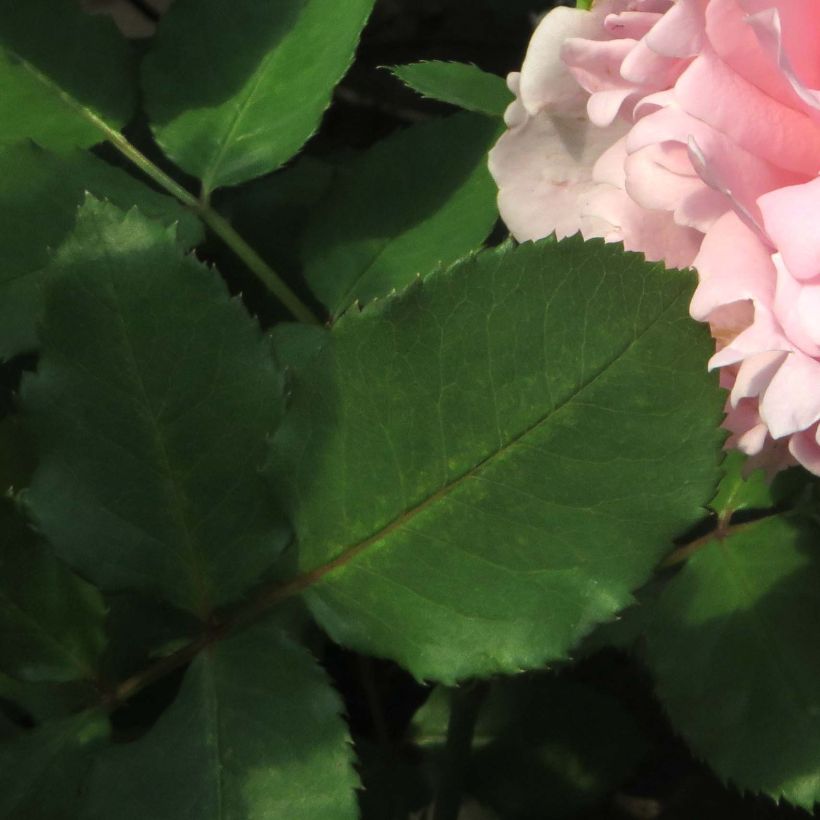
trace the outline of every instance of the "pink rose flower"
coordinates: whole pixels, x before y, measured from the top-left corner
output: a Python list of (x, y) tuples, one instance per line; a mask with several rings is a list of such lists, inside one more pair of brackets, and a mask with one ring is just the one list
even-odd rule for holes
[(490, 154), (490, 168), (499, 186), (499, 207), (512, 233), (521, 241), (556, 234), (559, 239), (580, 231), (585, 238), (602, 237), (674, 267), (695, 266), (700, 279), (690, 310), (695, 319), (709, 322), (718, 349), (709, 366), (721, 369), (721, 382), (727, 389), (727, 441), (772, 471), (797, 462), (820, 475), (820, 231), (815, 227), (820, 211), (820, 4), (815, 0), (601, 0), (590, 12), (559, 7), (545, 17), (533, 36), (522, 70), (508, 78), (516, 99), (506, 114), (509, 129)]

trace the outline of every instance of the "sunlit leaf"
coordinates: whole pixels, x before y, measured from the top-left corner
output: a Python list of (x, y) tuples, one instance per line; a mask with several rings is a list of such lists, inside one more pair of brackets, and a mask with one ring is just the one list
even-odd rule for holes
[(531, 667), (562, 657), (581, 636), (626, 605), (676, 536), (702, 517), (717, 480), (721, 395), (704, 366), (711, 341), (686, 315), (693, 277), (649, 264), (612, 246), (574, 240), (486, 252), (364, 312), (350, 311), (335, 325), (330, 342), (297, 378), (289, 413), (274, 440), (268, 469), (296, 527), (308, 601), (315, 616), (336, 640), (361, 651), (395, 658), (420, 678), (452, 679)]

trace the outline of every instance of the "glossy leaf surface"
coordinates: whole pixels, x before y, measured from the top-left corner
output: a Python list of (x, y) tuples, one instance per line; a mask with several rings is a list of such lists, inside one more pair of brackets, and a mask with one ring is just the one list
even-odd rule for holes
[(331, 340), (297, 381), (290, 410), (274, 441), (269, 470), (297, 529), (303, 570), (311, 572), (307, 599), (316, 617), (337, 641), (366, 652), (395, 658), (420, 678), (453, 679), (535, 666), (560, 657), (587, 631), (625, 605), (678, 534), (700, 518), (717, 481), (721, 394), (703, 366), (710, 340), (687, 316), (692, 276), (663, 270), (615, 247), (572, 240), (486, 252), (362, 313), (351, 311), (336, 324)]
[(425, 97), (449, 103), (464, 109), (492, 116), (502, 116), (506, 108), (513, 100), (513, 96), (502, 77), (486, 72), (471, 64), (439, 61), (424, 61), (391, 68), (394, 75), (407, 85)]
[(274, 0), (270, 2), (235, 0), (227, 7), (222, 0), (177, 0), (163, 21), (153, 50), (143, 67), (146, 104), (159, 144), (183, 169), (201, 179), (205, 193), (224, 185), (235, 185), (272, 171), (294, 155), (318, 126), (334, 88), (351, 63), (360, 33), (373, 6), (373, 0)]
[(474, 114), (460, 114), (449, 118), (408, 128), (372, 147), (338, 173), (333, 187), (322, 205), (316, 208), (304, 234), (305, 276), (316, 294), (335, 316), (357, 301), (362, 304), (404, 287), (440, 266), (445, 266), (481, 246), (498, 218), (495, 186), (487, 169), (487, 154), (499, 132), (497, 123)]

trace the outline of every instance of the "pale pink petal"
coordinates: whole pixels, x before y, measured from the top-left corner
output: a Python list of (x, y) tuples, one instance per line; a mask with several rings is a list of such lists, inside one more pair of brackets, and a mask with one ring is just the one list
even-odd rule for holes
[(774, 375), (788, 354), (782, 351), (771, 351), (753, 355), (743, 361), (738, 371), (731, 391), (730, 400), (732, 407), (737, 406), (740, 400), (746, 398), (756, 398), (768, 385)]
[(820, 419), (820, 362), (796, 352), (789, 355), (777, 371), (763, 394), (760, 404), (760, 413), (773, 438), (780, 438), (804, 430)]
[(608, 14), (603, 21), (604, 29), (614, 38), (623, 38), (635, 40), (639, 40), (649, 33), (656, 24), (662, 19), (662, 15), (656, 12), (650, 12), (628, 10), (617, 13)]
[[(708, 48), (698, 56), (682, 74), (675, 87), (675, 95), (681, 106), (688, 114), (729, 137), (740, 147), (780, 168), (811, 176), (816, 173), (820, 154), (820, 133), (812, 120), (803, 113), (783, 105), (734, 72)], [(722, 100), (720, 105), (715, 104), (715, 99)]]
[[(760, 23), (771, 32), (776, 33), (782, 55), (801, 82), (814, 88), (820, 87), (820, 65), (817, 59), (817, 46), (816, 37), (810, 35), (820, 30), (820, 8), (815, 0), (780, 0), (776, 4), (771, 0), (740, 0), (741, 4), (748, 15), (746, 19), (760, 39)], [(771, 52), (762, 41), (763, 51)]]
[(590, 192), (584, 211), (586, 215), (595, 217), (611, 225), (611, 230), (604, 236), (609, 241), (622, 241), (626, 250), (642, 252), (649, 261), (662, 261), (670, 268), (685, 268), (691, 265), (698, 251), (702, 235), (697, 231), (676, 225), (671, 213), (643, 209), (632, 200), (624, 190), (602, 185)]
[(602, 90), (591, 95), (587, 104), (587, 111), (590, 121), (595, 125), (602, 128), (609, 127), (618, 116), (627, 101), (632, 95), (632, 90), (627, 87)]
[(688, 173), (682, 173), (678, 170), (681, 164), (675, 160), (675, 143), (662, 143), (647, 146), (629, 156), (625, 163), (626, 180), (625, 188), (634, 201), (646, 209), (670, 211), (677, 224), (694, 228), (704, 234), (729, 207), (724, 194), (709, 189), (695, 173), (688, 162)]
[(800, 464), (816, 475), (820, 475), (820, 446), (817, 441), (816, 435), (816, 431), (804, 431), (797, 434), (793, 435), (789, 441), (789, 451)]
[(752, 27), (748, 22), (748, 11), (736, 0), (708, 0), (706, 11), (706, 32), (709, 46), (729, 68), (771, 98), (785, 105), (795, 105), (797, 101), (794, 93), (782, 73), (774, 69), (773, 59), (761, 45)]
[(521, 71), (520, 94), (523, 105), (533, 115), (548, 107), (556, 111), (575, 111), (582, 109), (586, 102), (586, 96), (561, 59), (561, 45), (569, 38), (592, 38), (601, 33), (604, 11), (588, 11), (558, 6), (542, 19), (531, 39)]
[[(779, 10), (770, 8), (752, 15), (748, 19), (757, 36), (761, 46), (778, 66), (783, 77), (807, 112), (816, 120), (820, 119), (820, 93), (817, 89), (817, 80), (814, 81), (815, 87), (811, 87), (799, 74), (784, 46)], [(809, 76), (814, 76), (816, 72), (811, 68), (803, 73)]]
[(770, 313), (758, 306), (755, 312), (753, 324), (741, 332), (725, 346), (717, 351), (708, 364), (710, 370), (738, 363), (751, 356), (767, 351), (781, 351), (792, 352), (796, 349), (784, 335), (779, 326)]
[(646, 36), (646, 45), (658, 54), (667, 57), (688, 58), (696, 55), (702, 47), (705, 36), (705, 13), (706, 0), (678, 0)]
[(592, 177), (593, 166), (601, 155), (629, 127), (624, 123), (615, 123), (609, 131), (597, 128), (582, 118), (564, 118), (543, 112), (507, 132), (491, 151), (489, 161), (490, 170), (499, 187), (499, 207), (501, 215), (513, 235), (520, 241), (539, 239), (555, 232), (558, 239), (580, 232), (586, 237), (601, 236), (606, 228), (591, 215), (581, 212), (589, 193), (597, 186)]
[(697, 172), (705, 184), (725, 197), (727, 206), (735, 209), (750, 226), (757, 228), (762, 235), (762, 220), (757, 203), (760, 195), (777, 187), (804, 181), (805, 177), (785, 170), (742, 149), (731, 138), (705, 123), (691, 116), (675, 105), (668, 105), (642, 117), (631, 130), (627, 138), (627, 150), (631, 155), (649, 146), (673, 142), (686, 146), (693, 172)]
[(759, 198), (758, 203), (767, 233), (779, 251), (791, 274), (799, 280), (810, 280), (820, 275), (820, 232), (818, 228), (820, 217), (820, 178), (816, 178), (808, 183), (780, 188), (769, 192)]
[(759, 454), (763, 449), (768, 436), (768, 429), (765, 424), (759, 423), (742, 434), (738, 435), (736, 441), (736, 447), (742, 452), (749, 456), (754, 456)]
[(803, 352), (811, 356), (820, 356), (820, 347), (816, 341), (820, 333), (818, 326), (819, 316), (813, 314), (813, 309), (817, 304), (818, 286), (808, 286), (794, 278), (779, 253), (772, 256), (777, 273), (776, 288), (774, 300), (774, 313), (785, 334), (793, 344)]
[(694, 261), (700, 280), (690, 307), (691, 316), (700, 321), (708, 321), (714, 310), (720, 306), (744, 300), (763, 305), (771, 304), (774, 298), (776, 271), (768, 249), (756, 234), (734, 214), (730, 212), (721, 217), (704, 237), (698, 256)]
[(671, 86), (684, 70), (686, 63), (678, 59), (661, 56), (652, 50), (646, 43), (641, 41), (625, 57), (621, 65), (620, 74), (623, 79), (635, 85), (657, 88), (667, 88)]

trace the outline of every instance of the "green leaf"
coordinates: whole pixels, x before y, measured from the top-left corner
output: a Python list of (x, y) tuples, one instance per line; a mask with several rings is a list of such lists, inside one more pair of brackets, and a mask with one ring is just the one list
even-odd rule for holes
[(287, 0), (260, 3), (256, 0), (234, 0), (227, 14), (223, 0), (177, 0), (166, 16), (143, 68), (146, 104), (158, 142), (177, 164), (202, 180), (204, 194), (224, 185), (235, 185), (276, 169), (295, 154), (314, 132), (331, 98), (332, 90), (349, 67), (361, 32), (375, 0)]
[(353, 162), (344, 176), (339, 175), (330, 193), (306, 227), (303, 244), (306, 277), (314, 292), (335, 315), (357, 300), (363, 303), (397, 290), (479, 247), (492, 229), (498, 217), (496, 202), (497, 189), (488, 172), (486, 155), (499, 133), (497, 124), (478, 115), (461, 114), (408, 128), (377, 144)]
[(635, 593), (636, 602), (622, 611), (611, 621), (600, 624), (594, 631), (589, 634), (579, 648), (576, 656), (588, 656), (605, 649), (614, 648), (626, 652), (636, 652), (639, 656), (643, 647), (643, 638), (655, 614), (655, 602), (667, 579), (660, 573)]
[(648, 659), (659, 696), (676, 729), (699, 755), (722, 777), (745, 789), (764, 792), (810, 809), (820, 796), (820, 648), (816, 637), (820, 624), (820, 560), (817, 555), (818, 527), (805, 521), (775, 516), (750, 523), (722, 541), (714, 541), (692, 556), (655, 604), (655, 615), (648, 633)]
[(287, 529), (270, 500), (257, 466), (277, 421), (281, 402), (281, 377), (270, 356), (269, 344), (237, 300), (231, 300), (218, 276), (181, 252), (171, 232), (134, 211), (125, 215), (112, 206), (89, 200), (80, 213), (76, 230), (56, 256), (54, 278), (46, 293), (40, 365), (36, 376), (24, 380), (22, 406), (38, 439), (41, 460), (26, 498), (36, 522), (61, 556), (105, 590), (132, 589), (157, 593), (179, 607), (206, 617), (212, 609), (240, 597), (273, 563), (289, 538)]
[(798, 495), (807, 485), (811, 479), (811, 475), (800, 467), (782, 471), (772, 478), (767, 478), (763, 469), (756, 469), (750, 472), (746, 469), (747, 458), (737, 450), (727, 454), (723, 464), (724, 476), (719, 486), (717, 494), (709, 506), (723, 521), (728, 521), (735, 512), (753, 510), (763, 510), (772, 508)]
[(735, 511), (746, 509), (764, 509), (774, 506), (769, 484), (762, 469), (755, 470), (748, 476), (742, 475), (746, 458), (739, 451), (733, 451), (726, 456), (723, 464), (724, 474), (715, 497), (710, 503), (710, 508), (722, 519), (728, 520)]
[(88, 147), (105, 139), (107, 130), (120, 128), (132, 114), (136, 100), (132, 47), (117, 31), (110, 20), (83, 14), (74, 0), (0, 0), (0, 146), (31, 138), (46, 148), (60, 151), (76, 147)]
[(74, 226), (78, 208), (87, 192), (127, 209), (136, 204), (146, 215), (167, 225), (178, 223), (179, 238), (186, 248), (201, 242), (203, 230), (198, 220), (169, 197), (156, 193), (126, 173), (107, 164), (87, 153), (78, 151), (62, 158), (30, 144), (23, 144), (0, 151), (0, 310), (0, 358), (7, 358), (36, 347), (36, 323), (40, 313), (51, 249), (58, 247)]
[(10, 820), (77, 820), (84, 781), (88, 773), (93, 752), (104, 743), (108, 735), (107, 720), (97, 712), (87, 712), (47, 724), (0, 744), (0, 817)]
[(331, 339), (330, 333), (327, 328), (295, 322), (289, 323), (284, 322), (276, 325), (270, 332), (273, 354), (283, 371), (288, 372), (298, 371), (308, 366), (310, 362)]
[(631, 591), (643, 583), (674, 537), (699, 519), (716, 483), (722, 396), (705, 366), (711, 344), (706, 333), (686, 316), (693, 276), (663, 269), (610, 245), (577, 240), (529, 245), (479, 254), (364, 312), (350, 311), (335, 326), (330, 341), (298, 380), (287, 417), (274, 439), (269, 471), (297, 529), (307, 600), (314, 614), (334, 639), (363, 652), (395, 658), (419, 678), (453, 679), (532, 667), (563, 657), (578, 639), (631, 601)]
[(424, 97), (452, 104), (463, 109), (492, 116), (502, 116), (508, 106), (514, 99), (503, 78), (480, 69), (474, 65), (456, 62), (432, 61), (424, 61), (390, 68), (392, 73), (408, 86)]
[(87, 681), (74, 681), (67, 683), (34, 683), (13, 678), (0, 672), (0, 700), (13, 704), (35, 723), (42, 723), (75, 714), (100, 697), (94, 683)]
[(103, 754), (93, 775), (83, 820), (146, 820), (243, 820), (247, 818), (286, 818), (290, 820), (343, 820), (357, 816), (350, 746), (340, 714), (341, 702), (318, 666), (305, 650), (290, 642), (268, 624), (262, 624), (205, 650), (188, 669), (177, 699), (144, 737), (133, 743), (111, 748)]
[[(493, 684), (477, 720), (473, 742), (473, 753), (466, 779), (468, 792), (509, 820), (536, 820), (569, 816), (591, 806), (621, 784), (640, 762), (647, 745), (630, 714), (613, 698), (586, 685), (548, 675), (497, 680)], [(439, 686), (413, 720), (414, 742), (435, 759), (444, 747), (450, 711), (449, 691)]]
[(59, 682), (94, 678), (96, 665), (105, 645), (105, 606), (98, 591), (74, 575), (37, 541), (7, 500), (0, 503), (0, 669), (23, 680)]

